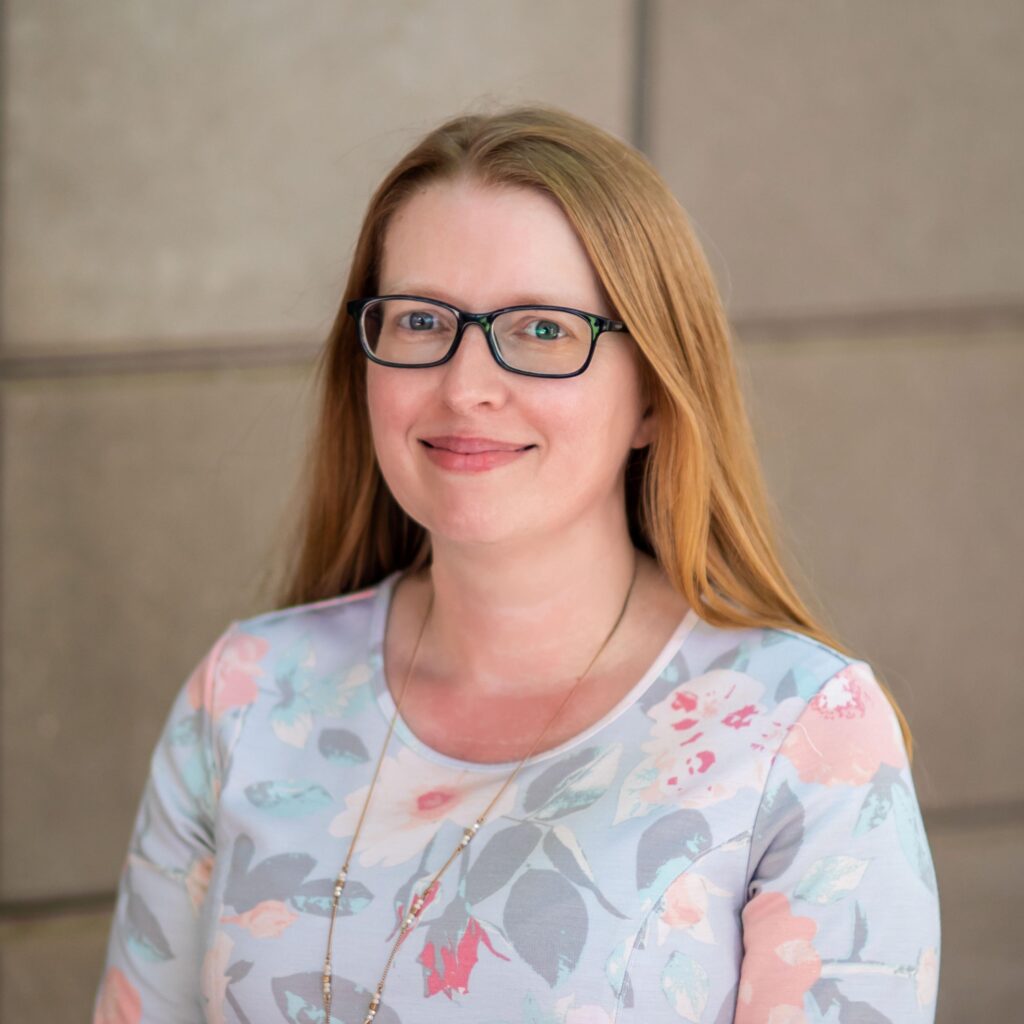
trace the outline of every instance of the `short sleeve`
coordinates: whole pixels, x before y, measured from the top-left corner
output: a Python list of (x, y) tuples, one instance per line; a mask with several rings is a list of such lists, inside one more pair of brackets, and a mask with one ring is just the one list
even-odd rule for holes
[(921, 1024), (934, 1021), (939, 962), (940, 925), (935, 873), (899, 725), (892, 707), (866, 662), (852, 661), (824, 684), (791, 727), (771, 768), (753, 834), (746, 905), (742, 911), (743, 950), (735, 1017), (736, 1024), (812, 1019)]
[(94, 1002), (94, 1024), (192, 1024), (203, 1019), (200, 989), (200, 914), (216, 856), (215, 821), (226, 752), (218, 722), (234, 697), (219, 684), (220, 660), (235, 627), (233, 622), (197, 665), (176, 696), (155, 749), (121, 873), (103, 973)]

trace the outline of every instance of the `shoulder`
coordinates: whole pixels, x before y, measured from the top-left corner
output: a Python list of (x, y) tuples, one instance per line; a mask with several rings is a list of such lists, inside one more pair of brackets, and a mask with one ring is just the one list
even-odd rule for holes
[(221, 710), (226, 706), (244, 706), (256, 699), (261, 681), (273, 677), (292, 681), (290, 687), (309, 674), (331, 673), (357, 662), (362, 663), (373, 655), (373, 643), (379, 620), (384, 611), (381, 590), (389, 584), (389, 577), (373, 585), (344, 595), (273, 610), (232, 621), (205, 656), (190, 680), (193, 702)]
[(355, 640), (366, 640), (374, 615), (380, 610), (378, 602), (382, 589), (388, 587), (389, 577), (370, 586), (342, 595), (272, 610), (234, 621), (228, 631), (236, 637), (253, 636), (277, 640), (299, 635), (316, 635), (328, 631), (336, 643), (350, 637)]
[(796, 630), (770, 627), (718, 627), (698, 619), (682, 649), (691, 682), (696, 685), (708, 685), (709, 678), (727, 686), (730, 680), (737, 685), (743, 680), (762, 712), (772, 713), (784, 706), (794, 715), (812, 701), (831, 680), (846, 670), (860, 665), (870, 671), (866, 662)]
[(673, 730), (698, 730), (739, 754), (742, 749), (756, 761), (770, 763), (781, 753), (794, 762), (804, 780), (863, 783), (881, 763), (903, 767), (906, 757), (898, 716), (870, 663), (795, 630), (772, 628), (719, 628), (700, 620), (682, 649), (685, 672), (649, 711), (652, 718), (669, 720)]

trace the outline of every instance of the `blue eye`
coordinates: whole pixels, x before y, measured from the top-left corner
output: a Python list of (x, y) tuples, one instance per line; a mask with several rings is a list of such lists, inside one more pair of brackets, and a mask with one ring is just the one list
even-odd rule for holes
[[(412, 311), (399, 320), (401, 326), (407, 326), (413, 330), (432, 330), (436, 325), (436, 315), (427, 311)], [(402, 321), (408, 319), (408, 324), (403, 323)]]

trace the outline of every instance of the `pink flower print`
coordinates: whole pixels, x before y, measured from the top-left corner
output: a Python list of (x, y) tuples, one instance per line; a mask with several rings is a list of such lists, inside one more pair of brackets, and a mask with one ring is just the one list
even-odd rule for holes
[(93, 1024), (140, 1024), (142, 1013), (141, 998), (138, 991), (118, 967), (110, 967), (104, 976), (94, 1015)]
[(469, 917), (461, 935), (457, 935), (452, 942), (442, 945), (427, 941), (417, 959), (425, 969), (426, 992), (429, 997), (442, 992), (451, 999), (453, 992), (468, 993), (470, 974), (478, 959), (478, 947), (481, 940), (492, 954), (504, 960), (510, 959), (495, 950), (487, 933), (475, 918)]
[(792, 916), (788, 899), (783, 893), (762, 891), (747, 903), (742, 912), (744, 955), (741, 971), (735, 1024), (801, 1024), (806, 1021), (803, 1009), (805, 994), (821, 976), (821, 960), (812, 943), (817, 927), (812, 918)]
[(928, 947), (921, 951), (916, 970), (916, 996), (919, 1006), (928, 1006), (935, 1002), (938, 985), (938, 953), (936, 948)]
[(193, 911), (197, 913), (205, 898), (209, 886), (215, 859), (211, 856), (193, 859), (185, 879), (185, 885)]
[(227, 973), (228, 963), (234, 943), (232, 939), (224, 932), (217, 932), (212, 944), (208, 948), (203, 959), (200, 974), (200, 991), (205, 1000), (206, 1024), (225, 1024), (224, 1009), (227, 988), (231, 980)]
[[(731, 797), (745, 785), (755, 786), (761, 781), (762, 763), (768, 759), (767, 749), (758, 750), (751, 742), (756, 732), (740, 741), (735, 734), (752, 729), (761, 711), (758, 701), (763, 692), (763, 684), (750, 675), (730, 670), (714, 670), (681, 686), (647, 712), (653, 720), (650, 736), (641, 749), (649, 756), (638, 764), (623, 783), (615, 821), (645, 814), (650, 806), (669, 802), (680, 808), (703, 808)], [(725, 774), (717, 767), (726, 744), (734, 745), (738, 742), (749, 745), (754, 756), (743, 761), (751, 770), (750, 779), (733, 771)], [(726, 757), (726, 763), (740, 763)]]
[[(197, 709), (202, 706), (215, 722), (229, 709), (248, 705), (255, 700), (258, 692), (256, 679), (263, 674), (258, 664), (270, 648), (266, 639), (243, 633), (231, 633), (220, 648), (209, 652), (196, 668), (187, 683), (187, 690), (191, 706)], [(210, 687), (206, 682), (211, 659), (217, 660), (216, 678)]]
[(280, 900), (264, 900), (245, 913), (221, 918), (221, 923), (237, 924), (245, 929), (256, 938), (277, 938), (300, 916)]
[(898, 768), (906, 765), (906, 754), (895, 715), (869, 667), (865, 663), (854, 662), (847, 666), (825, 684), (790, 731), (782, 750), (795, 767), (802, 781), (827, 785), (862, 785), (872, 778), (883, 763)]
[(683, 872), (666, 889), (661, 901), (662, 909), (658, 917), (658, 943), (662, 944), (673, 929), (684, 929), (699, 941), (712, 944), (715, 940), (708, 916), (709, 895), (728, 896), (729, 892), (717, 886), (706, 877), (692, 872)]
[(611, 1024), (611, 1019), (605, 1009), (595, 1005), (588, 1005), (580, 1007), (568, 1009), (563, 1024)]
[[(395, 757), (384, 758), (371, 802), (372, 807), (364, 822), (355, 856), (363, 866), (402, 864), (420, 853), (445, 822), (453, 822), (462, 828), (468, 827), (488, 803), (494, 783), (485, 774), (477, 776), (423, 759), (410, 748), (402, 748)], [(368, 791), (368, 784), (347, 796), (345, 809), (334, 818), (329, 827), (330, 835), (342, 838), (352, 836)], [(517, 787), (512, 783), (489, 814), (490, 821), (514, 810)]]

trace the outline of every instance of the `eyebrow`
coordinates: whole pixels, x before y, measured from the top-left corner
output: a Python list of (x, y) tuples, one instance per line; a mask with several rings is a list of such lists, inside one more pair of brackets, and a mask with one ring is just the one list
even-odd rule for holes
[[(421, 283), (401, 282), (387, 290), (381, 289), (380, 294), (407, 294), (425, 298), (434, 298), (460, 308), (466, 308), (444, 289), (429, 286)], [(535, 292), (512, 295), (502, 306), (537, 305), (546, 306), (566, 306), (574, 308), (588, 309), (588, 306), (575, 304), (571, 301), (561, 300)]]

